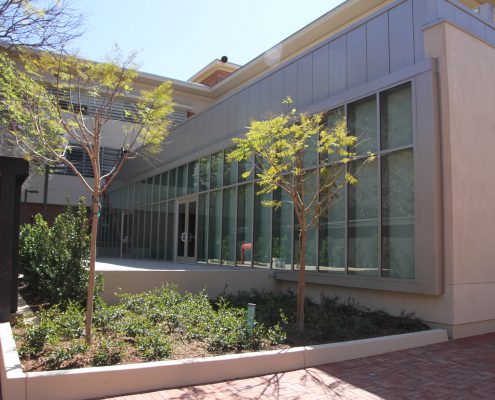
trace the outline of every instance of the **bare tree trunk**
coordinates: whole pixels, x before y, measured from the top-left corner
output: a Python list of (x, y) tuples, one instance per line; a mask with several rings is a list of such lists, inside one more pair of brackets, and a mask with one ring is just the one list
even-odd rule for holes
[(298, 284), (297, 293), (297, 299), (296, 322), (296, 330), (299, 334), (304, 332), (304, 318), (305, 288), (305, 275), (306, 241), (306, 234), (305, 229), (301, 228), (299, 238), (300, 253), (299, 262)]
[(96, 247), (99, 202), (99, 194), (93, 194), (92, 201), (91, 229), (90, 248), (90, 254), (89, 277), (87, 297), (85, 331), (86, 341), (89, 345), (92, 340), (92, 324), (94, 296), (95, 276)]

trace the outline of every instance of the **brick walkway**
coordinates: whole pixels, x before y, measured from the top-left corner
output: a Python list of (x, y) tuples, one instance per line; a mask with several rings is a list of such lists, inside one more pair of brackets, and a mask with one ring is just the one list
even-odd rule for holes
[(153, 400), (176, 399), (281, 399), (285, 400), (306, 399), (431, 399), (440, 400), (463, 399), (495, 399), (495, 334), (489, 334), (408, 350), (355, 360), (331, 364), (309, 369), (213, 384), (116, 397), (111, 400)]

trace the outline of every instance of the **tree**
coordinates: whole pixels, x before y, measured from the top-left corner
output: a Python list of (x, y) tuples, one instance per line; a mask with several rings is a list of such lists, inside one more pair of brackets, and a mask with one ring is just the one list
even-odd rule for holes
[[(299, 265), (297, 295), (296, 328), (301, 334), (304, 329), (305, 276), (307, 237), (309, 230), (317, 225), (319, 218), (327, 212), (332, 203), (346, 183), (353, 185), (357, 183), (355, 176), (357, 170), (348, 168), (350, 163), (357, 163), (361, 166), (375, 157), (370, 153), (360, 157), (355, 151), (357, 137), (348, 134), (344, 119), (336, 120), (332, 128), (325, 125), (325, 117), (322, 113), (313, 115), (299, 114), (293, 107), (289, 112), (275, 116), (267, 120), (251, 122), (245, 137), (232, 139), (237, 146), (228, 156), (229, 161), (244, 161), (254, 156), (254, 168), (260, 190), (256, 193), (259, 195), (279, 190), (286, 192), (294, 209), (299, 227)], [(311, 177), (306, 161), (312, 150), (319, 154), (319, 161), (314, 165), (319, 177), (319, 184), (312, 192), (308, 193), (308, 182)], [(272, 200), (263, 202), (263, 205), (277, 208), (282, 205), (282, 201)], [(292, 100), (288, 98), (283, 103), (292, 108)], [(250, 169), (242, 177), (247, 178), (252, 172)]]
[[(98, 63), (82, 60), (77, 57), (44, 52), (36, 56), (24, 57), (24, 73), (4, 54), (0, 56), (0, 70), (4, 72), (0, 78), (0, 95), (3, 100), (0, 105), (0, 121), (7, 129), (28, 159), (35, 157), (49, 163), (63, 163), (72, 170), (92, 196), (91, 217), (91, 239), (86, 321), (86, 340), (90, 343), (92, 320), (95, 274), (96, 240), (101, 197), (118, 175), (127, 160), (136, 156), (136, 152), (159, 153), (170, 123), (169, 116), (173, 110), (170, 82), (164, 83), (150, 91), (143, 91), (136, 102), (128, 100), (138, 73), (133, 67), (133, 56), (121, 62), (119, 58), (103, 63)], [(102, 173), (100, 162), (100, 151), (104, 125), (119, 111), (128, 123), (123, 123), (120, 157), (109, 173)], [(83, 150), (91, 161), (93, 178), (88, 180), (70, 159), (70, 154), (74, 149)]]
[(65, 0), (0, 0), (0, 40), (4, 42), (7, 46), (21, 46), (25, 47), (58, 50), (66, 47), (67, 43), (80, 35), (80, 30), (82, 17), (71, 9), (71, 5), (69, 1)]

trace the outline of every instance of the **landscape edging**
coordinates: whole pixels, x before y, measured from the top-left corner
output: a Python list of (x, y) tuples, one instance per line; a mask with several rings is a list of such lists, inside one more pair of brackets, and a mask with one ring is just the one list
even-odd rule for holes
[(329, 363), (342, 361), (448, 341), (447, 331), (439, 329), (344, 342), (277, 350), (255, 352), (191, 359), (152, 362), (126, 365), (25, 373), (22, 370), (9, 323), (1, 323), (0, 328), (0, 365), (2, 369), (0, 373), (3, 399), (7, 400), (78, 400), (148, 391), (166, 388), (188, 386), (295, 370)]

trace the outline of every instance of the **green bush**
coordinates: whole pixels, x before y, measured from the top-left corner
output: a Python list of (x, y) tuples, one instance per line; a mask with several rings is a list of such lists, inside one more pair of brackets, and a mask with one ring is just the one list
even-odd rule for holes
[(168, 337), (162, 332), (158, 329), (148, 329), (136, 338), (136, 343), (139, 353), (144, 360), (151, 361), (158, 360), (169, 357), (171, 353), (172, 349), (172, 344)]
[[(76, 212), (67, 202), (65, 211), (56, 218), (51, 228), (40, 214), (36, 214), (34, 225), (26, 224), (21, 227), (20, 232), (19, 262), (21, 270), (24, 274), (24, 279), (29, 288), (36, 293), (45, 301), (51, 304), (60, 304), (64, 307), (71, 301), (85, 306), (88, 285), (90, 244), (89, 223), (84, 198), (81, 198)], [(95, 296), (102, 292), (102, 281), (98, 276), (95, 292)]]
[(110, 340), (103, 338), (98, 343), (97, 348), (93, 355), (92, 360), (92, 365), (97, 366), (101, 366), (112, 365), (116, 364), (120, 362), (122, 358), (122, 349), (120, 345)]

